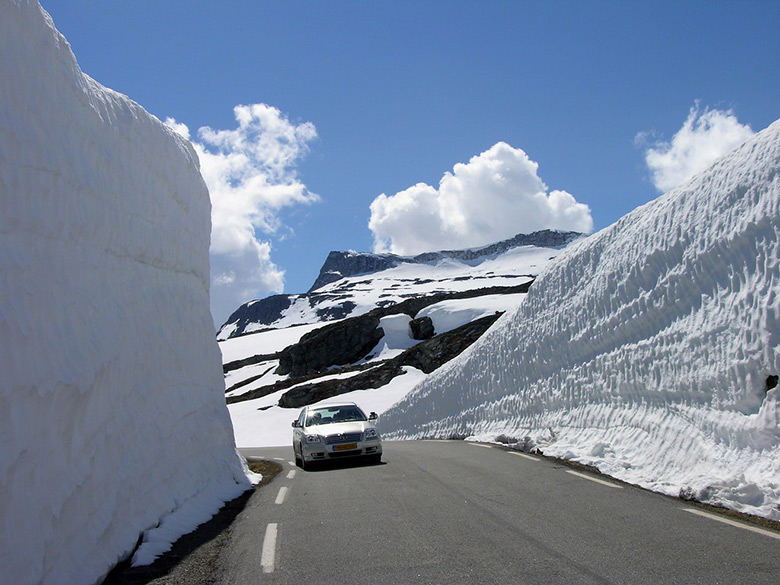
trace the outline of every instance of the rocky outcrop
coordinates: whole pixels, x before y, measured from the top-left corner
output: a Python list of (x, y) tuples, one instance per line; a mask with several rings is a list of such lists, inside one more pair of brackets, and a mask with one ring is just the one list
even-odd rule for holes
[(390, 254), (374, 254), (343, 251), (331, 251), (325, 261), (316, 280), (310, 289), (310, 293), (326, 285), (346, 277), (360, 274), (377, 272), (391, 268), (401, 262), (404, 258)]
[[(450, 293), (441, 293), (408, 299), (400, 303), (378, 308), (366, 314), (325, 325), (303, 336), (298, 342), (276, 354), (252, 356), (224, 365), (225, 372), (266, 361), (280, 360), (276, 373), (289, 378), (226, 399), (228, 404), (250, 400), (287, 390), (280, 400), (280, 405), (293, 408), (356, 390), (381, 387), (403, 372), (402, 366), (411, 366), (428, 374), (458, 355), (484, 333), (501, 314), (496, 314), (473, 321), (448, 332), (436, 335), (430, 317), (414, 318), (422, 309), (441, 301), (471, 298), (486, 295), (526, 293), (531, 285), (529, 282), (521, 285), (508, 287), (494, 287)], [(395, 358), (384, 362), (355, 364), (367, 356), (383, 337), (384, 332), (379, 326), (381, 317), (395, 314), (410, 315), (413, 338), (422, 341)], [(229, 393), (253, 383), (264, 376), (265, 372), (245, 379), (227, 389)], [(335, 380), (316, 381), (333, 373), (335, 368), (340, 374), (359, 372), (354, 375)]]
[(280, 294), (267, 297), (263, 299), (252, 301), (240, 306), (237, 310), (232, 313), (223, 327), (229, 324), (236, 324), (235, 328), (229, 336), (236, 337), (245, 333), (248, 325), (253, 324), (269, 325), (280, 318), (284, 310), (290, 307), (292, 300), (300, 295), (287, 295)]
[(413, 318), (420, 311), (428, 306), (446, 300), (462, 299), (491, 294), (509, 294), (527, 292), (531, 282), (515, 287), (496, 287), (451, 293), (442, 293), (414, 298), (386, 307), (375, 309), (368, 313), (326, 325), (303, 336), (298, 343), (286, 348), (278, 354), (280, 365), (276, 372), (280, 375), (301, 376), (324, 370), (336, 366), (342, 366), (354, 363), (365, 358), (384, 336), (384, 332), (379, 326), (380, 317), (395, 314), (406, 314)]
[(435, 332), (433, 323), (430, 317), (426, 316), (416, 319), (412, 319), (409, 323), (410, 331), (411, 329), (412, 339), (417, 340), (424, 340), (432, 338)]
[(384, 331), (379, 326), (379, 316), (370, 313), (363, 316), (337, 322), (311, 332), (303, 336), (298, 343), (291, 346), (280, 352), (277, 374), (282, 375), (300, 376), (319, 371), (332, 366), (341, 366), (353, 363), (362, 359), (374, 348), (384, 335)]
[(477, 319), (460, 327), (422, 342), (407, 350), (397, 358), (399, 365), (406, 365), (414, 367), (428, 374), (455, 357), (473, 343), (499, 318), (502, 313), (496, 314)]
[(250, 365), (254, 365), (263, 362), (278, 359), (278, 354), (258, 354), (260, 355), (251, 356), (246, 358), (223, 364), (223, 373), (227, 373), (231, 371), (237, 370)]
[[(357, 305), (352, 301), (346, 300), (337, 305), (324, 308), (320, 308), (316, 309), (316, 314), (321, 321), (331, 321), (345, 318), (346, 317), (353, 312)], [(311, 296), (310, 301), (315, 300)]]
[(286, 408), (299, 408), (329, 398), (357, 390), (380, 388), (388, 383), (395, 377), (405, 373), (393, 359), (360, 374), (346, 378), (332, 379), (324, 381), (297, 386), (281, 396), (279, 406)]
[[(430, 373), (455, 357), (473, 343), (500, 317), (500, 313), (475, 320), (455, 329), (422, 342), (392, 359), (382, 363), (354, 376), (307, 383), (296, 386), (282, 395), (278, 405), (284, 408), (299, 408), (329, 398), (357, 390), (380, 388), (390, 382), (394, 377), (404, 374), (403, 366), (411, 366), (426, 373)], [(267, 391), (264, 395), (272, 393)]]
[[(302, 337), (298, 343), (275, 355), (259, 355), (225, 365), (226, 371), (241, 363), (246, 364), (278, 359), (280, 363), (277, 374), (290, 376), (286, 379), (227, 399), (228, 404), (262, 397), (296, 386), (282, 397), (281, 403), (292, 408), (315, 398), (319, 400), (359, 389), (378, 388), (403, 371), (400, 366), (409, 365), (428, 374), (456, 356), (483, 334), (501, 314), (493, 315), (478, 319), (446, 333), (433, 335), (389, 361), (373, 364), (347, 365), (362, 360), (376, 345), (385, 333), (378, 325), (382, 316), (402, 313), (413, 316), (426, 307), (439, 301), (476, 296), (473, 290), (411, 299), (389, 307), (377, 309), (368, 314), (325, 326)], [(483, 294), (527, 292), (529, 284), (521, 287), (493, 287), (481, 290)], [(316, 382), (317, 378), (331, 374), (335, 366), (341, 374), (356, 371), (360, 373), (345, 379)], [(261, 378), (261, 374), (246, 379), (227, 389), (227, 393), (235, 391)], [(433, 332), (433, 326), (428, 317), (416, 320), (424, 333)]]

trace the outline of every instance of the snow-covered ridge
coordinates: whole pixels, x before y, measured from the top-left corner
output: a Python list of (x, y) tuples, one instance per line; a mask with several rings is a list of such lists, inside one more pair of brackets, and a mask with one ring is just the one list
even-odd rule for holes
[(413, 256), (401, 256), (393, 254), (378, 254), (349, 251), (334, 251), (330, 252), (317, 278), (309, 291), (310, 293), (326, 285), (346, 277), (383, 271), (401, 264), (425, 264), (434, 265), (446, 259), (456, 260), (471, 266), (475, 266), (484, 261), (495, 257), (513, 248), (528, 246), (540, 248), (563, 248), (582, 235), (576, 232), (566, 232), (555, 230), (543, 230), (529, 234), (519, 234), (509, 239), (476, 248), (460, 250), (448, 250), (424, 253)]
[(331, 252), (325, 262), (316, 281), (308, 293), (295, 295), (278, 295), (247, 303), (234, 312), (220, 330), (218, 339), (223, 340), (260, 330), (329, 321), (362, 315), (378, 307), (386, 307), (410, 298), (445, 292), (468, 291), (493, 287), (516, 287), (529, 283), (560, 250), (583, 235), (575, 233), (546, 230), (527, 235), (520, 234), (508, 240), (471, 250), (433, 252), (411, 257), (351, 252)]
[(687, 495), (780, 520), (780, 388), (772, 387), (780, 368), (780, 122), (776, 122), (683, 186), (630, 213), (614, 225), (564, 250), (537, 280), (522, 304), (458, 358), (434, 373), (382, 418), (382, 428), (397, 437), (468, 435), (494, 441), (500, 434), (516, 439), (520, 446), (598, 466), (602, 472), (667, 493)]
[(224, 402), (220, 359), (208, 306), (210, 202), (191, 146), (126, 97), (107, 89), (81, 73), (68, 44), (35, 0), (1, 0), (0, 4), (0, 282), (0, 580), (4, 583), (86, 584), (98, 582), (119, 561), (133, 553), (140, 534), (146, 534), (134, 561), (145, 563), (250, 485), (235, 448), (230, 421)]

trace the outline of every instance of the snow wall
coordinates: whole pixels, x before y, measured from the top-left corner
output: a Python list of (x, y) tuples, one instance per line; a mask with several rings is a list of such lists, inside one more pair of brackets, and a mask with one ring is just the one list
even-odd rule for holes
[(593, 465), (605, 473), (661, 492), (695, 498), (780, 520), (780, 387), (770, 389), (780, 371), (780, 120), (681, 187), (630, 213), (615, 224), (565, 250), (544, 270), (516, 311), (501, 318), (487, 334), (456, 360), (442, 367), (381, 418), (383, 433), (396, 438), (468, 436), (514, 443), (519, 447)]
[(133, 553), (140, 534), (146, 540), (134, 557), (137, 565), (149, 561), (175, 538), (211, 516), (225, 500), (234, 498), (251, 485), (236, 450), (225, 402), (222, 369), (208, 300), (210, 203), (193, 148), (131, 100), (96, 83), (80, 71), (69, 46), (35, 0), (0, 0), (0, 347), (0, 581), (4, 584), (53, 583), (82, 585), (99, 581), (117, 562)]

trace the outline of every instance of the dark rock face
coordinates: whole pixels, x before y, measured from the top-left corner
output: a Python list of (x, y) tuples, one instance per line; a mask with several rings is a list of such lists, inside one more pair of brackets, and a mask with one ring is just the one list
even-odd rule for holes
[(428, 374), (455, 357), (473, 343), (500, 317), (501, 313), (480, 318), (451, 331), (439, 335), (418, 344), (402, 353), (397, 359), (400, 365), (406, 365), (414, 367)]
[(409, 324), (411, 331), (413, 340), (423, 340), (430, 339), (434, 334), (434, 327), (431, 318), (426, 316), (416, 319), (412, 319)]
[(281, 375), (299, 376), (322, 370), (331, 366), (340, 366), (353, 363), (365, 357), (384, 336), (384, 331), (379, 326), (379, 315), (369, 314), (328, 325), (304, 335), (298, 343), (287, 348), (279, 354), (280, 365), (276, 372)]
[(400, 257), (390, 254), (378, 254), (356, 253), (340, 251), (331, 251), (322, 267), (318, 276), (309, 292), (336, 281), (342, 278), (359, 274), (376, 272), (390, 268), (398, 264)]
[(345, 301), (337, 306), (332, 306), (326, 309), (316, 309), (316, 313), (319, 319), (326, 321), (342, 319), (351, 313), (357, 306), (353, 301)]
[(226, 322), (226, 324), (238, 323), (236, 330), (230, 336), (234, 337), (242, 335), (249, 324), (257, 323), (267, 325), (272, 323), (280, 318), (283, 311), (289, 308), (296, 295), (282, 295), (269, 296), (263, 299), (246, 303), (233, 312)]
[(252, 356), (246, 358), (223, 364), (223, 373), (227, 373), (247, 366), (257, 364), (266, 361), (274, 360), (277, 358), (277, 354), (261, 354)]
[(296, 387), (283, 394), (278, 405), (284, 408), (299, 408), (329, 398), (357, 390), (383, 387), (395, 377), (404, 373), (402, 366), (406, 365), (414, 367), (426, 373), (430, 373), (459, 354), (478, 339), (502, 314), (498, 313), (474, 321), (456, 329), (424, 341), (396, 357), (359, 374), (347, 378), (313, 382)]
[[(276, 373), (280, 375), (301, 376), (324, 370), (329, 367), (349, 365), (362, 359), (379, 343), (385, 332), (379, 327), (379, 321), (383, 316), (403, 313), (412, 317), (429, 305), (448, 299), (466, 298), (488, 294), (527, 292), (530, 282), (516, 287), (494, 287), (472, 291), (453, 293), (442, 293), (414, 298), (383, 308), (379, 308), (363, 315), (330, 324), (304, 335), (298, 343), (287, 348), (278, 354), (280, 365)], [(420, 323), (428, 321), (432, 332), (433, 326), (429, 318), (421, 318)]]
[(321, 382), (298, 386), (282, 395), (278, 405), (285, 408), (299, 408), (329, 398), (357, 390), (372, 388), (379, 388), (390, 382), (395, 377), (405, 373), (397, 364), (391, 362), (379, 366), (360, 374), (344, 379), (333, 379)]
[[(379, 321), (383, 316), (402, 313), (413, 317), (420, 311), (430, 305), (444, 300), (461, 299), (492, 294), (511, 294), (528, 292), (531, 282), (511, 287), (489, 287), (481, 289), (451, 293), (439, 293), (423, 297), (412, 298), (402, 302), (375, 309), (369, 313), (324, 326), (303, 336), (298, 343), (287, 348), (277, 354), (252, 356), (222, 366), (225, 372), (252, 364), (279, 358), (280, 363), (277, 373), (281, 375), (289, 374), (293, 378), (310, 376), (334, 366), (343, 366), (354, 363), (364, 358), (376, 345), (385, 333), (379, 326)], [(429, 331), (425, 323), (429, 321), (431, 336), (435, 334), (432, 323), (428, 317), (417, 320), (422, 326), (419, 339), (424, 338)], [(231, 398), (236, 402), (259, 396), (251, 393)], [(420, 360), (428, 359), (420, 356)]]

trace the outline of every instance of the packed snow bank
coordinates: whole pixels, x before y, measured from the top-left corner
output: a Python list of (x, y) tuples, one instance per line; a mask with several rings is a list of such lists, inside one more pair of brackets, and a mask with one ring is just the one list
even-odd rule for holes
[(608, 474), (666, 493), (692, 497), (780, 520), (780, 387), (770, 389), (780, 368), (780, 122), (775, 123), (683, 186), (638, 209), (610, 227), (563, 251), (538, 278), (523, 303), (463, 354), (434, 373), (384, 416), (383, 425), (397, 437), (468, 435), (489, 440), (512, 437), (522, 447), (591, 464)]
[(131, 100), (103, 87), (80, 72), (69, 46), (36, 1), (4, 0), (0, 4), (0, 279), (0, 558), (3, 583), (87, 584), (97, 582), (120, 560), (132, 554), (140, 533), (147, 534), (135, 561), (144, 562), (250, 485), (236, 451), (229, 416), (224, 403), (222, 371), (208, 303), (210, 204), (192, 148)]
[(492, 315), (498, 312), (506, 312), (514, 309), (524, 300), (526, 293), (506, 294), (488, 295), (466, 299), (449, 300), (434, 304), (422, 310), (417, 314), (415, 318), (428, 317), (432, 320), (436, 334), (450, 331), (475, 320)]

